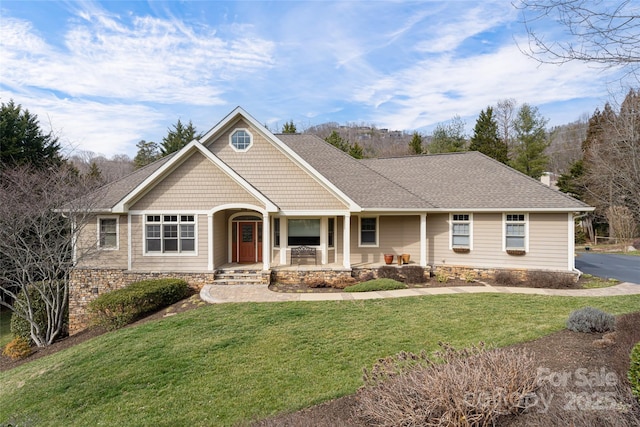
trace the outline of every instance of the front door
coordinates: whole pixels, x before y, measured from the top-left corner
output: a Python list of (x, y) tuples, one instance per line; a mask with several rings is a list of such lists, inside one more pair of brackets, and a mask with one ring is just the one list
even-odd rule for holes
[(256, 247), (257, 243), (256, 234), (256, 222), (238, 222), (238, 263), (252, 263), (257, 261), (256, 256)]

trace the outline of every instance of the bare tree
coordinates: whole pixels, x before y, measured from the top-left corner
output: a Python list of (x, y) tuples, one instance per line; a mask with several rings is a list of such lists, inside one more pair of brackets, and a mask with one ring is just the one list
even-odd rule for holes
[(499, 100), (494, 110), (494, 116), (498, 126), (498, 135), (501, 140), (507, 144), (509, 154), (513, 151), (515, 138), (515, 133), (514, 122), (516, 113), (517, 101), (511, 97), (507, 99)]
[[(559, 64), (574, 61), (597, 64), (607, 67), (623, 67), (631, 74), (636, 75), (640, 64), (640, 8), (637, 2), (627, 0), (615, 2), (595, 0), (519, 0), (515, 5), (522, 13), (529, 39), (527, 47), (522, 49), (524, 53), (543, 63)], [(537, 24), (545, 23), (550, 20), (560, 24), (567, 38), (550, 40), (540, 31), (535, 28)]]
[[(0, 291), (6, 298), (0, 299), (0, 304), (12, 310), (14, 315), (24, 319), (30, 324), (30, 337), (38, 347), (52, 344), (63, 332), (66, 323), (65, 310), (68, 300), (68, 280), (76, 259), (84, 255), (73, 252), (74, 239), (90, 218), (93, 205), (97, 199), (87, 197), (87, 188), (73, 169), (64, 165), (46, 170), (38, 170), (25, 166), (0, 170)], [(46, 326), (35, 320), (32, 293), (35, 289), (45, 304), (47, 317)], [(19, 301), (17, 297), (21, 291), (24, 295)]]
[(609, 223), (609, 233), (610, 237), (614, 237), (622, 242), (626, 251), (629, 245), (627, 243), (631, 241), (635, 236), (637, 226), (633, 216), (629, 208), (625, 206), (615, 205), (607, 208), (606, 213), (607, 219)]
[(636, 221), (640, 221), (640, 163), (640, 91), (631, 90), (620, 107), (619, 112), (615, 112), (608, 103), (602, 113), (596, 112), (590, 123), (590, 131), (584, 145), (584, 170), (583, 184), (589, 197), (589, 202), (600, 208), (603, 213), (608, 206), (627, 206), (634, 216)]

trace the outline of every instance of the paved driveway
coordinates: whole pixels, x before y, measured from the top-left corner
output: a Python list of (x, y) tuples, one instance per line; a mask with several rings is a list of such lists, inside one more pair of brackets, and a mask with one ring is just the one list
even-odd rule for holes
[(585, 273), (604, 278), (614, 278), (623, 282), (630, 282), (640, 285), (640, 257), (636, 256), (612, 254), (590, 253), (579, 253), (576, 258), (575, 262), (576, 268)]

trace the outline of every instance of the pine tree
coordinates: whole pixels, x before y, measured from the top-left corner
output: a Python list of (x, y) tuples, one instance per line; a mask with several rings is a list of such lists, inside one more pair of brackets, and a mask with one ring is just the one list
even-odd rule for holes
[(469, 150), (474, 151), (478, 151), (501, 162), (506, 164), (508, 161), (508, 149), (507, 144), (500, 139), (498, 135), (498, 125), (493, 115), (493, 108), (489, 106), (486, 111), (482, 110), (476, 122)]
[(415, 132), (414, 132), (411, 140), (409, 143), (410, 154), (417, 154), (415, 155), (423, 154), (424, 150), (422, 143), (422, 137), (417, 131)]
[(325, 140), (327, 142), (341, 150), (345, 152), (349, 152), (350, 144), (345, 140), (334, 130), (331, 133)]
[(361, 146), (360, 146), (357, 142), (350, 146), (348, 153), (353, 157), (357, 159), (362, 159), (364, 155), (363, 147)]
[(282, 133), (287, 134), (293, 134), (297, 133), (297, 130), (295, 125), (292, 120), (291, 121), (284, 124), (282, 131)]
[(174, 152), (178, 151), (195, 139), (199, 139), (202, 134), (197, 134), (196, 130), (191, 121), (190, 120), (186, 128), (179, 119), (175, 125), (173, 130), (170, 129), (166, 137), (164, 137), (160, 149), (163, 157)]
[(514, 149), (514, 154), (511, 166), (525, 174), (538, 180), (548, 166), (548, 158), (544, 151), (549, 144), (547, 137), (545, 128), (547, 120), (539, 114), (537, 107), (533, 107), (527, 104), (523, 104), (519, 110), (516, 118), (514, 122), (514, 127), (516, 135), (516, 143)]
[(52, 133), (46, 134), (41, 130), (36, 115), (32, 115), (27, 109), (23, 110), (21, 105), (16, 106), (11, 99), (8, 104), (2, 103), (0, 107), (0, 164), (8, 167), (27, 164), (40, 169), (46, 168), (52, 165), (58, 166), (62, 164), (63, 160), (60, 152), (61, 148), (57, 138)]
[(140, 168), (157, 160), (160, 156), (159, 148), (157, 143), (150, 141), (141, 140), (135, 145), (138, 149), (136, 156), (134, 158), (134, 163), (136, 168)]

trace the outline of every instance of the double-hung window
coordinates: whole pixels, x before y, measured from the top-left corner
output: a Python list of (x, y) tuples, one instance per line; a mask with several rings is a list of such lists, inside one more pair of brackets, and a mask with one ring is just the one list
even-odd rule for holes
[(146, 215), (145, 232), (146, 230), (145, 243), (145, 251), (148, 253), (191, 253), (195, 252), (195, 215), (172, 215)]
[(378, 243), (378, 217), (360, 217), (360, 242), (359, 242), (361, 246), (376, 246)]
[(98, 221), (99, 234), (98, 239), (98, 245), (100, 249), (118, 249), (118, 222), (117, 218), (99, 218)]
[(527, 214), (512, 213), (514, 214), (505, 214), (505, 248), (507, 251), (512, 250), (526, 250)]
[(452, 248), (458, 248), (471, 249), (471, 214), (451, 214), (451, 242)]

